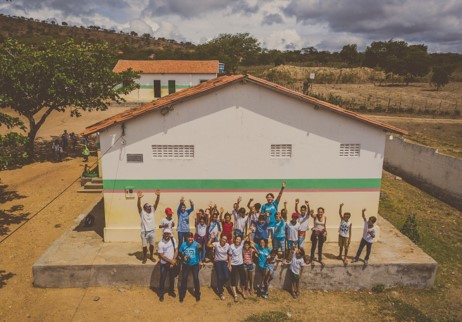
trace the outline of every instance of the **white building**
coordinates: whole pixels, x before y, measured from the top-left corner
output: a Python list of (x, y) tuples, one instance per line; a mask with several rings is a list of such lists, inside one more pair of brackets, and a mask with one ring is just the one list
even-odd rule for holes
[(156, 223), (160, 222), (166, 207), (171, 207), (175, 213), (181, 196), (194, 201), (197, 209), (207, 207), (210, 201), (229, 210), (238, 196), (243, 196), (243, 207), (251, 196), (256, 202), (265, 203), (265, 193), (272, 192), (276, 195), (284, 178), (288, 183), (281, 201), (288, 201), (289, 216), (293, 211), (295, 198), (308, 199), (313, 209), (322, 206), (327, 212), (328, 240), (337, 240), (339, 222), (338, 205), (345, 202), (344, 211), (352, 212), (353, 240), (360, 240), (363, 226), (360, 209), (367, 208), (367, 215), (377, 215), (384, 155), (384, 147), (387, 133), (406, 133), (397, 128), (249, 75), (236, 75), (217, 78), (188, 89), (167, 96), (135, 109), (120, 114), (86, 128), (85, 134), (100, 132), (105, 213), (106, 218), (104, 236), (106, 241), (139, 240), (139, 218), (136, 206), (136, 191), (144, 191), (144, 202), (155, 202), (154, 190), (161, 189), (160, 203), (156, 215)]
[(140, 72), (140, 78), (135, 81), (139, 84), (139, 88), (124, 96), (127, 102), (148, 102), (178, 91), (197, 85), (212, 78), (216, 78), (219, 71), (219, 63), (217, 60), (203, 61), (177, 60), (119, 60), (113, 70), (115, 72), (121, 72), (130, 68), (135, 71)]

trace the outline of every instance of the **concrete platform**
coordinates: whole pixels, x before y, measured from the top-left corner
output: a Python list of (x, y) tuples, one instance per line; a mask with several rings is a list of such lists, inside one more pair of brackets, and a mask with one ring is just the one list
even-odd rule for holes
[[(64, 288), (69, 287), (119, 286), (135, 285), (151, 287), (157, 287), (159, 278), (159, 264), (150, 262), (142, 264), (141, 243), (104, 243), (102, 238), (104, 225), (103, 204), (101, 200), (91, 209), (77, 218), (74, 227), (57, 239), (32, 267), (34, 287)], [(424, 288), (431, 287), (434, 283), (437, 267), (437, 263), (384, 219), (380, 219), (381, 233), (381, 241), (374, 244), (368, 266), (364, 266), (361, 261), (344, 267), (341, 261), (334, 259), (338, 251), (337, 243), (328, 243), (323, 246), (326, 266), (323, 270), (317, 261), (314, 268), (306, 267), (301, 280), (301, 287), (308, 289), (341, 290), (370, 289), (379, 284), (389, 287), (401, 287)], [(289, 280), (288, 267), (278, 268), (271, 286), (277, 288), (289, 288)], [(207, 264), (200, 270), (200, 281), (202, 286), (215, 286), (216, 278), (211, 264)], [(95, 225), (91, 228), (84, 227), (83, 220), (88, 211), (96, 216)], [(350, 248), (350, 255), (355, 255), (359, 243), (351, 243)], [(259, 281), (258, 273), (254, 280)], [(312, 247), (310, 243), (304, 247)], [(192, 276), (189, 281), (192, 285)]]

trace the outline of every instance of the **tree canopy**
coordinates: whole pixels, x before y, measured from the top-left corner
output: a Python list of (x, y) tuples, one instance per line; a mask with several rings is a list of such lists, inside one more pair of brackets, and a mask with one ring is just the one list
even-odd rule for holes
[(431, 63), (430, 58), (427, 52), (427, 46), (423, 45), (409, 45), (404, 41), (396, 41), (390, 40), (385, 42), (381, 41), (373, 42), (367, 48), (365, 52), (365, 65), (372, 68), (379, 67), (387, 73), (391, 73), (404, 76), (407, 83), (417, 76), (424, 76), (429, 72)]
[[(131, 70), (120, 73), (111, 72), (116, 61), (115, 51), (111, 49), (107, 43), (76, 43), (71, 39), (62, 42), (50, 41), (39, 46), (27, 45), (9, 38), (0, 49), (0, 108), (10, 107), (20, 115), (26, 116), (28, 123), (28, 142), (27, 150), (29, 158), (33, 157), (34, 140), (38, 131), (52, 111), (64, 112), (68, 107), (72, 116), (80, 116), (81, 111), (107, 109), (110, 101), (124, 101), (119, 95), (128, 93), (137, 87), (134, 80), (138, 74)], [(0, 121), (5, 121), (6, 117), (1, 117)], [(125, 86), (116, 86), (123, 83)]]
[(204, 44), (199, 46), (198, 51), (204, 56), (211, 59), (216, 59), (225, 64), (225, 69), (229, 72), (235, 73), (240, 64), (246, 65), (258, 62), (258, 58), (261, 51), (260, 45), (257, 39), (248, 33), (239, 33), (237, 34), (220, 34), (219, 36)]

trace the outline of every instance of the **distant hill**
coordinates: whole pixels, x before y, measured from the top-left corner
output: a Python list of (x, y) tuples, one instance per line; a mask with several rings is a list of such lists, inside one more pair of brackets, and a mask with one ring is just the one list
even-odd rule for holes
[(179, 43), (174, 40), (162, 38), (155, 38), (147, 34), (139, 35), (134, 32), (127, 33), (104, 29), (97, 26), (91, 26), (87, 27), (79, 26), (70, 26), (65, 22), (60, 23), (35, 20), (32, 18), (6, 16), (0, 13), (0, 44), (7, 38), (13, 38), (25, 43), (42, 43), (53, 39), (58, 41), (68, 38), (73, 38), (78, 41), (105, 41), (113, 45), (120, 53), (120, 59), (163, 59), (173, 52), (180, 52), (185, 55), (194, 53), (196, 46), (191, 43)]

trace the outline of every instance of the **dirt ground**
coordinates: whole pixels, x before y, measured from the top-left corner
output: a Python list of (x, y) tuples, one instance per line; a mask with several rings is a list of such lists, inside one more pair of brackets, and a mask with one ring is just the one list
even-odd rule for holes
[[(31, 164), (19, 169), (0, 172), (1, 213), (0, 222), (0, 321), (93, 321), (107, 319), (118, 321), (166, 319), (176, 321), (230, 321), (243, 320), (254, 314), (276, 311), (293, 321), (340, 321), (360, 319), (378, 321), (422, 320), (422, 313), (405, 303), (408, 294), (416, 294), (416, 301), (433, 291), (409, 291), (397, 289), (383, 293), (369, 292), (341, 292), (303, 291), (299, 300), (293, 300), (286, 291), (273, 291), (268, 300), (253, 298), (234, 303), (229, 295), (223, 303), (209, 288), (202, 288), (202, 300), (197, 304), (192, 296), (187, 296), (184, 303), (180, 304), (177, 299), (167, 297), (164, 303), (160, 303), (155, 292), (147, 287), (115, 288), (39, 289), (32, 286), (32, 265), (61, 234), (73, 224), (74, 218), (85, 211), (99, 196), (94, 194), (80, 194), (76, 192), (79, 187), (78, 179), (83, 169), (82, 158), (69, 158), (59, 163), (44, 162)], [(116, 109), (102, 114), (89, 113), (78, 119), (69, 119), (66, 114), (56, 113), (38, 135), (46, 139), (59, 134), (66, 128), (70, 132), (79, 132), (86, 126), (125, 108)], [(253, 321), (266, 321), (261, 315)], [(409, 315), (402, 316), (402, 312), (410, 311)], [(92, 157), (90, 165), (96, 160)]]

